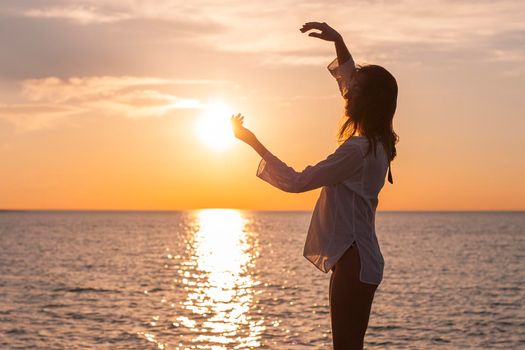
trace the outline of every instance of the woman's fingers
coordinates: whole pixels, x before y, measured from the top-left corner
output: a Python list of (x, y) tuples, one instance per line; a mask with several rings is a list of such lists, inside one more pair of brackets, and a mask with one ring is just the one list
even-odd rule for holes
[(324, 22), (308, 22), (304, 24), (303, 24), (302, 28), (299, 30), (304, 33), (305, 32), (312, 29), (323, 30), (328, 25)]
[(303, 28), (310, 29), (319, 29), (325, 25), (327, 24), (323, 22), (305, 22), (307, 23), (303, 24)]
[(239, 126), (242, 126), (244, 118), (239, 112), (237, 115), (232, 115), (231, 118), (232, 123), (233, 123)]

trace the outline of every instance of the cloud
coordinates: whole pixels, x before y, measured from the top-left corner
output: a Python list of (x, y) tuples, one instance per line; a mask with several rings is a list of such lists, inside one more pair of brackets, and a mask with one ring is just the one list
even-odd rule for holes
[[(318, 65), (333, 55), (333, 45), (307, 37), (298, 30), (303, 21), (325, 20), (343, 33), (358, 62), (376, 60), (381, 62), (428, 63), (434, 53), (439, 59), (440, 63), (479, 60), (487, 62), (505, 60), (513, 64), (525, 54), (524, 44), (513, 45), (513, 36), (525, 30), (525, 6), (522, 1), (511, 0), (491, 1), (416, 0), (384, 1), (310, 1), (284, 0), (276, 2), (225, 0), (220, 2), (208, 0), (182, 1), (171, 0), (147, 1), (136, 0), (24, 1), (6, 0), (0, 13), (7, 17), (26, 20), (0, 23), (0, 38), (6, 49), (0, 64), (6, 66), (3, 74), (19, 77), (29, 69), (34, 77), (36, 70), (48, 69), (43, 75), (79, 74), (74, 69), (84, 69), (80, 74), (87, 75), (108, 73), (91, 57), (98, 57), (112, 74), (159, 75), (157, 71), (150, 73), (137, 60), (137, 50), (141, 50), (141, 62), (157, 62), (158, 70), (173, 71), (173, 62), (188, 66), (192, 63), (189, 51), (200, 57), (222, 57), (223, 62), (234, 60), (255, 62), (260, 65), (284, 66)], [(63, 57), (65, 62), (59, 68), (50, 63)], [(121, 67), (132, 69), (140, 67), (142, 71), (120, 71)], [(290, 53), (290, 48), (294, 48), (298, 54)], [(19, 62), (24, 53), (26, 62)], [(44, 58), (38, 61), (30, 57)], [(15, 37), (9, 32), (18, 32)]]
[(180, 109), (202, 109), (204, 105), (199, 99), (177, 96), (170, 92), (174, 86), (193, 84), (218, 84), (226, 82), (211, 81), (166, 79), (147, 77), (134, 77), (128, 76), (120, 77), (104, 76), (96, 77), (74, 77), (67, 79), (60, 79), (56, 77), (24, 80), (21, 84), (22, 88), (20, 93), (21, 103), (0, 105), (0, 119), (6, 121), (21, 130), (34, 130), (51, 126), (72, 117), (82, 115), (96, 115), (119, 116), (134, 118), (157, 117), (163, 116), (173, 110)]
[(66, 19), (83, 24), (98, 23), (108, 23), (115, 22), (131, 18), (131, 14), (114, 12), (112, 13), (105, 13), (94, 7), (82, 6), (74, 6), (66, 8), (60, 7), (55, 7), (40, 9), (36, 8), (30, 9), (24, 12), (24, 16), (29, 17), (55, 19)]
[[(45, 101), (55, 103), (80, 103), (88, 101), (107, 99), (112, 99), (131, 94), (137, 94), (141, 91), (150, 96), (155, 89), (166, 89), (178, 84), (203, 84), (216, 83), (211, 81), (165, 79), (163, 78), (140, 77), (122, 76), (123, 77), (103, 76), (97, 76), (93, 77), (74, 77), (67, 79), (61, 79), (56, 77), (52, 77), (40, 79), (30, 79), (22, 81), (23, 95), (32, 101)], [(168, 95), (164, 95), (164, 100), (175, 97)]]
[[(203, 38), (207, 35), (217, 35), (224, 30), (223, 25), (209, 19), (188, 17), (178, 14), (165, 19), (157, 19), (123, 15), (118, 18), (128, 18), (112, 22), (94, 21), (87, 23), (81, 23), (67, 18), (31, 17), (24, 15), (27, 9), (12, 10), (5, 12), (3, 1), (0, 10), (0, 40), (2, 47), (0, 58), (0, 78), (18, 80), (34, 77), (56, 76), (60, 77), (104, 75), (163, 76), (204, 79), (210, 77), (196, 67), (195, 60), (196, 56), (209, 58), (212, 64), (222, 58), (223, 62), (232, 58), (211, 51)], [(108, 15), (115, 17), (113, 13), (128, 13), (118, 9), (109, 11)]]

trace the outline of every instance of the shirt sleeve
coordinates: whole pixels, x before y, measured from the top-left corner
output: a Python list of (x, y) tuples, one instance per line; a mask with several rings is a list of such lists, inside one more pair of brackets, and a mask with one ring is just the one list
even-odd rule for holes
[(332, 76), (336, 79), (342, 96), (345, 96), (348, 92), (349, 84), (355, 72), (355, 64), (352, 58), (348, 60), (341, 65), (340, 66), (336, 57), (327, 67)]
[(286, 192), (299, 193), (315, 189), (323, 186), (336, 184), (349, 178), (362, 167), (364, 155), (358, 146), (347, 141), (338, 147), (334, 153), (330, 155), (325, 159), (314, 165), (310, 165), (300, 172), (297, 171), (283, 162), (269, 151), (264, 154), (257, 169), (256, 176), (276, 187)]

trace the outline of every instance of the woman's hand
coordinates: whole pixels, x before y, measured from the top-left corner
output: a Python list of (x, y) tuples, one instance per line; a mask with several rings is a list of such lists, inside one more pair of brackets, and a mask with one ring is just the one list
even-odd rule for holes
[(251, 146), (260, 156), (264, 158), (264, 157), (269, 151), (265, 147), (255, 136), (252, 132), (243, 126), (243, 121), (244, 117), (239, 113), (239, 114), (231, 116), (231, 120), (232, 128), (235, 137)]
[(244, 116), (242, 116), (239, 112), (239, 114), (231, 116), (231, 123), (233, 132), (235, 137), (244, 142), (250, 145), (254, 145), (253, 144), (256, 139), (255, 135), (248, 129), (243, 126), (243, 122)]
[(310, 30), (318, 30), (321, 32), (311, 32), (307, 35), (314, 37), (324, 40), (334, 42), (341, 40), (342, 36), (334, 29), (330, 27), (327, 23), (323, 22), (306, 22), (300, 30), (303, 34), (304, 33)]

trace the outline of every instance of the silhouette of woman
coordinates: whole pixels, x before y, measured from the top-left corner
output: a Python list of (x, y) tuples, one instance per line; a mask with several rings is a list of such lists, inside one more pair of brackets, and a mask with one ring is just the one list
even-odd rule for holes
[(243, 126), (243, 117), (240, 113), (231, 117), (232, 128), (236, 137), (251, 146), (262, 157), (255, 175), (283, 191), (297, 193), (322, 188), (311, 218), (303, 253), (305, 257), (324, 273), (331, 271), (329, 294), (333, 344), (335, 350), (363, 349), (363, 344), (375, 291), (382, 279), (384, 263), (375, 231), (375, 214), (378, 203), (378, 195), (384, 184), (387, 173), (389, 182), (393, 183), (389, 164), (395, 157), (398, 138), (393, 129), (392, 121), (395, 113), (398, 89), (395, 78), (384, 68), (376, 65), (356, 66), (340, 34), (326, 23), (308, 22), (300, 29), (303, 33), (314, 29), (309, 36), (335, 43), (337, 57), (327, 68), (337, 81), (341, 94), (345, 101), (345, 120), (338, 132), (340, 146), (325, 159), (298, 172), (284, 163), (262, 145), (251, 131)]

